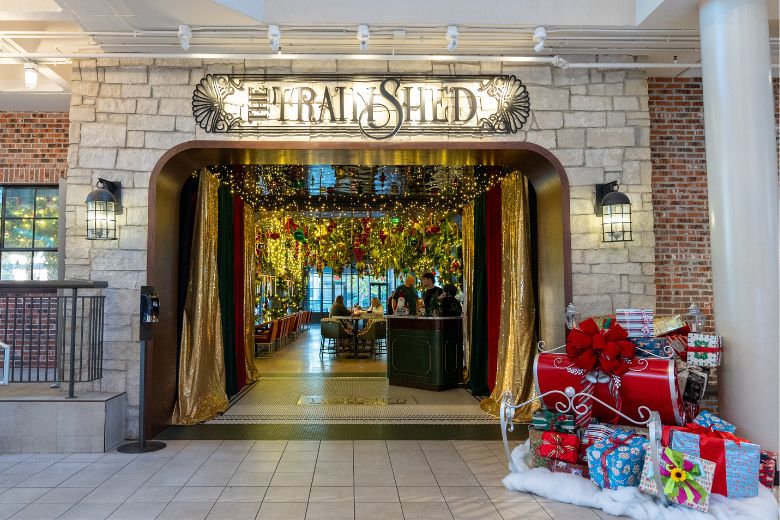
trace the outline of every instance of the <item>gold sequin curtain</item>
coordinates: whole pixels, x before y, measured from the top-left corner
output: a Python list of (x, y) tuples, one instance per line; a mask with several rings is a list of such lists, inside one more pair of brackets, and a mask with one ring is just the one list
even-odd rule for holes
[(256, 245), (254, 211), (249, 204), (244, 204), (244, 223), (244, 298), (245, 320), (245, 356), (247, 383), (255, 382), (259, 376), (259, 372), (254, 362), (255, 356), (254, 341), (255, 308), (256, 280), (255, 251)]
[(225, 390), (225, 376), (217, 268), (218, 189), (219, 183), (214, 175), (203, 169), (200, 174), (192, 252), (189, 269), (190, 273), (183, 316), (178, 373), (178, 392), (172, 418), (172, 424), (185, 425), (193, 424), (206, 420), (227, 409), (228, 402)]
[[(516, 403), (530, 399), (534, 393), (533, 375), (535, 306), (530, 253), (530, 226), (527, 179), (519, 172), (514, 172), (503, 179), (501, 188), (502, 252), (501, 315), (498, 350), (496, 383), (490, 396), (481, 402), (482, 409), (488, 413), (498, 416), (502, 394), (511, 391)], [(538, 405), (534, 403), (518, 411), (515, 416), (516, 421), (528, 420)]]
[(462, 250), (464, 309), (463, 331), (464, 365), (463, 381), (467, 382), (470, 377), (471, 339), (471, 327), (474, 261), (474, 208), (473, 203), (463, 207), (461, 224), (462, 230)]

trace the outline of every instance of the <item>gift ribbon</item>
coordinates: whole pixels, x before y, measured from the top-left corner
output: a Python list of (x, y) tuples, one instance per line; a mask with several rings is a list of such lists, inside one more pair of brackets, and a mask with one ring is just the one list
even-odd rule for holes
[(661, 454), (661, 461), (660, 472), (664, 486), (663, 491), (665, 495), (681, 504), (688, 502), (699, 504), (708, 497), (708, 493), (693, 477), (702, 477), (702, 472), (698, 464), (686, 459), (684, 454), (665, 447)]
[(553, 432), (546, 432), (550, 434), (543, 436), (541, 446), (550, 446), (552, 447), (548, 453), (542, 456), (549, 458), (554, 458), (559, 459), (568, 452), (573, 452), (576, 454), (578, 451), (577, 447), (563, 444), (565, 439), (557, 433)]
[(619, 447), (625, 445), (629, 445), (629, 441), (638, 436), (632, 432), (622, 439), (612, 436), (605, 441), (613, 444), (605, 449), (601, 456), (600, 460), (601, 470), (604, 476), (604, 488), (611, 488), (607, 463), (607, 456), (613, 452)]
[(644, 336), (651, 336), (651, 326), (653, 319), (645, 310), (640, 310), (642, 320), (643, 324), (642, 323), (641, 331)]

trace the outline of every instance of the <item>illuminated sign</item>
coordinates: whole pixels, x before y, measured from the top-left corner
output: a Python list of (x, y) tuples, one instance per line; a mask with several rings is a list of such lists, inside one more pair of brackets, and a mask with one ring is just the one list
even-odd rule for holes
[(197, 124), (207, 132), (263, 136), (301, 135), (306, 136), (363, 136), (373, 139), (386, 139), (396, 135), (446, 134), (456, 136), (473, 136), (516, 133), (526, 124), (530, 111), (530, 100), (525, 85), (513, 75), (483, 76), (422, 76), (267, 75), (225, 75), (206, 75), (194, 89), (192, 105)]

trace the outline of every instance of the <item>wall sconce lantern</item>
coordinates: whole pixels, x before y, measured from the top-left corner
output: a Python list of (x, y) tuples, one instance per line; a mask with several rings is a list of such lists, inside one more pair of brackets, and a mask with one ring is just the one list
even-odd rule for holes
[(618, 191), (617, 181), (595, 185), (596, 197), (596, 202), (595, 206), (596, 214), (602, 217), (602, 242), (611, 242), (632, 241), (631, 218), (631, 203), (627, 195)]
[(689, 325), (690, 331), (695, 333), (702, 332), (704, 323), (705, 323), (706, 319), (700, 308), (696, 303), (692, 303), (689, 308), (685, 317), (685, 322)]
[(121, 200), (121, 183), (109, 181), (99, 178), (95, 189), (86, 197), (87, 213), (87, 240), (113, 240), (117, 239), (116, 228), (116, 214), (122, 213)]
[(577, 325), (579, 314), (575, 307), (573, 303), (569, 303), (565, 309), (563, 314), (566, 327), (569, 330), (573, 330)]

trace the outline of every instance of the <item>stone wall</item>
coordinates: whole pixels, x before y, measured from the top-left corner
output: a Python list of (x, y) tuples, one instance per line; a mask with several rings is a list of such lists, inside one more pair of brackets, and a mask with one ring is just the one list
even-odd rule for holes
[[(74, 61), (68, 161), (66, 277), (108, 280), (105, 356), (106, 361), (101, 390), (128, 391), (129, 408), (128, 433), (135, 432), (138, 400), (138, 293), (146, 278), (147, 210), (150, 172), (162, 155), (174, 145), (195, 139), (222, 140), (238, 138), (206, 133), (196, 126), (190, 109), (193, 86), (207, 73), (402, 72), (445, 74), (514, 74), (528, 85), (533, 116), (525, 131), (497, 138), (503, 141), (529, 141), (551, 150), (565, 167), (570, 185), (571, 235), (574, 303), (583, 314), (601, 314), (625, 306), (655, 308), (654, 238), (651, 187), (650, 136), (646, 73), (620, 70), (605, 71), (574, 69), (564, 71), (545, 66), (523, 66), (495, 63), (434, 64), (430, 62), (285, 61), (217, 62), (194, 60), (98, 60)], [(124, 213), (118, 217), (119, 239), (111, 242), (85, 241), (85, 198), (98, 176), (122, 181)], [(632, 201), (634, 242), (607, 244), (601, 242), (599, 217), (595, 216), (593, 184), (617, 180)], [(594, 55), (577, 58), (595, 61)]]
[(49, 184), (55, 184), (66, 174), (67, 166), (68, 130), (68, 114), (60, 112), (0, 112), (0, 183)]

